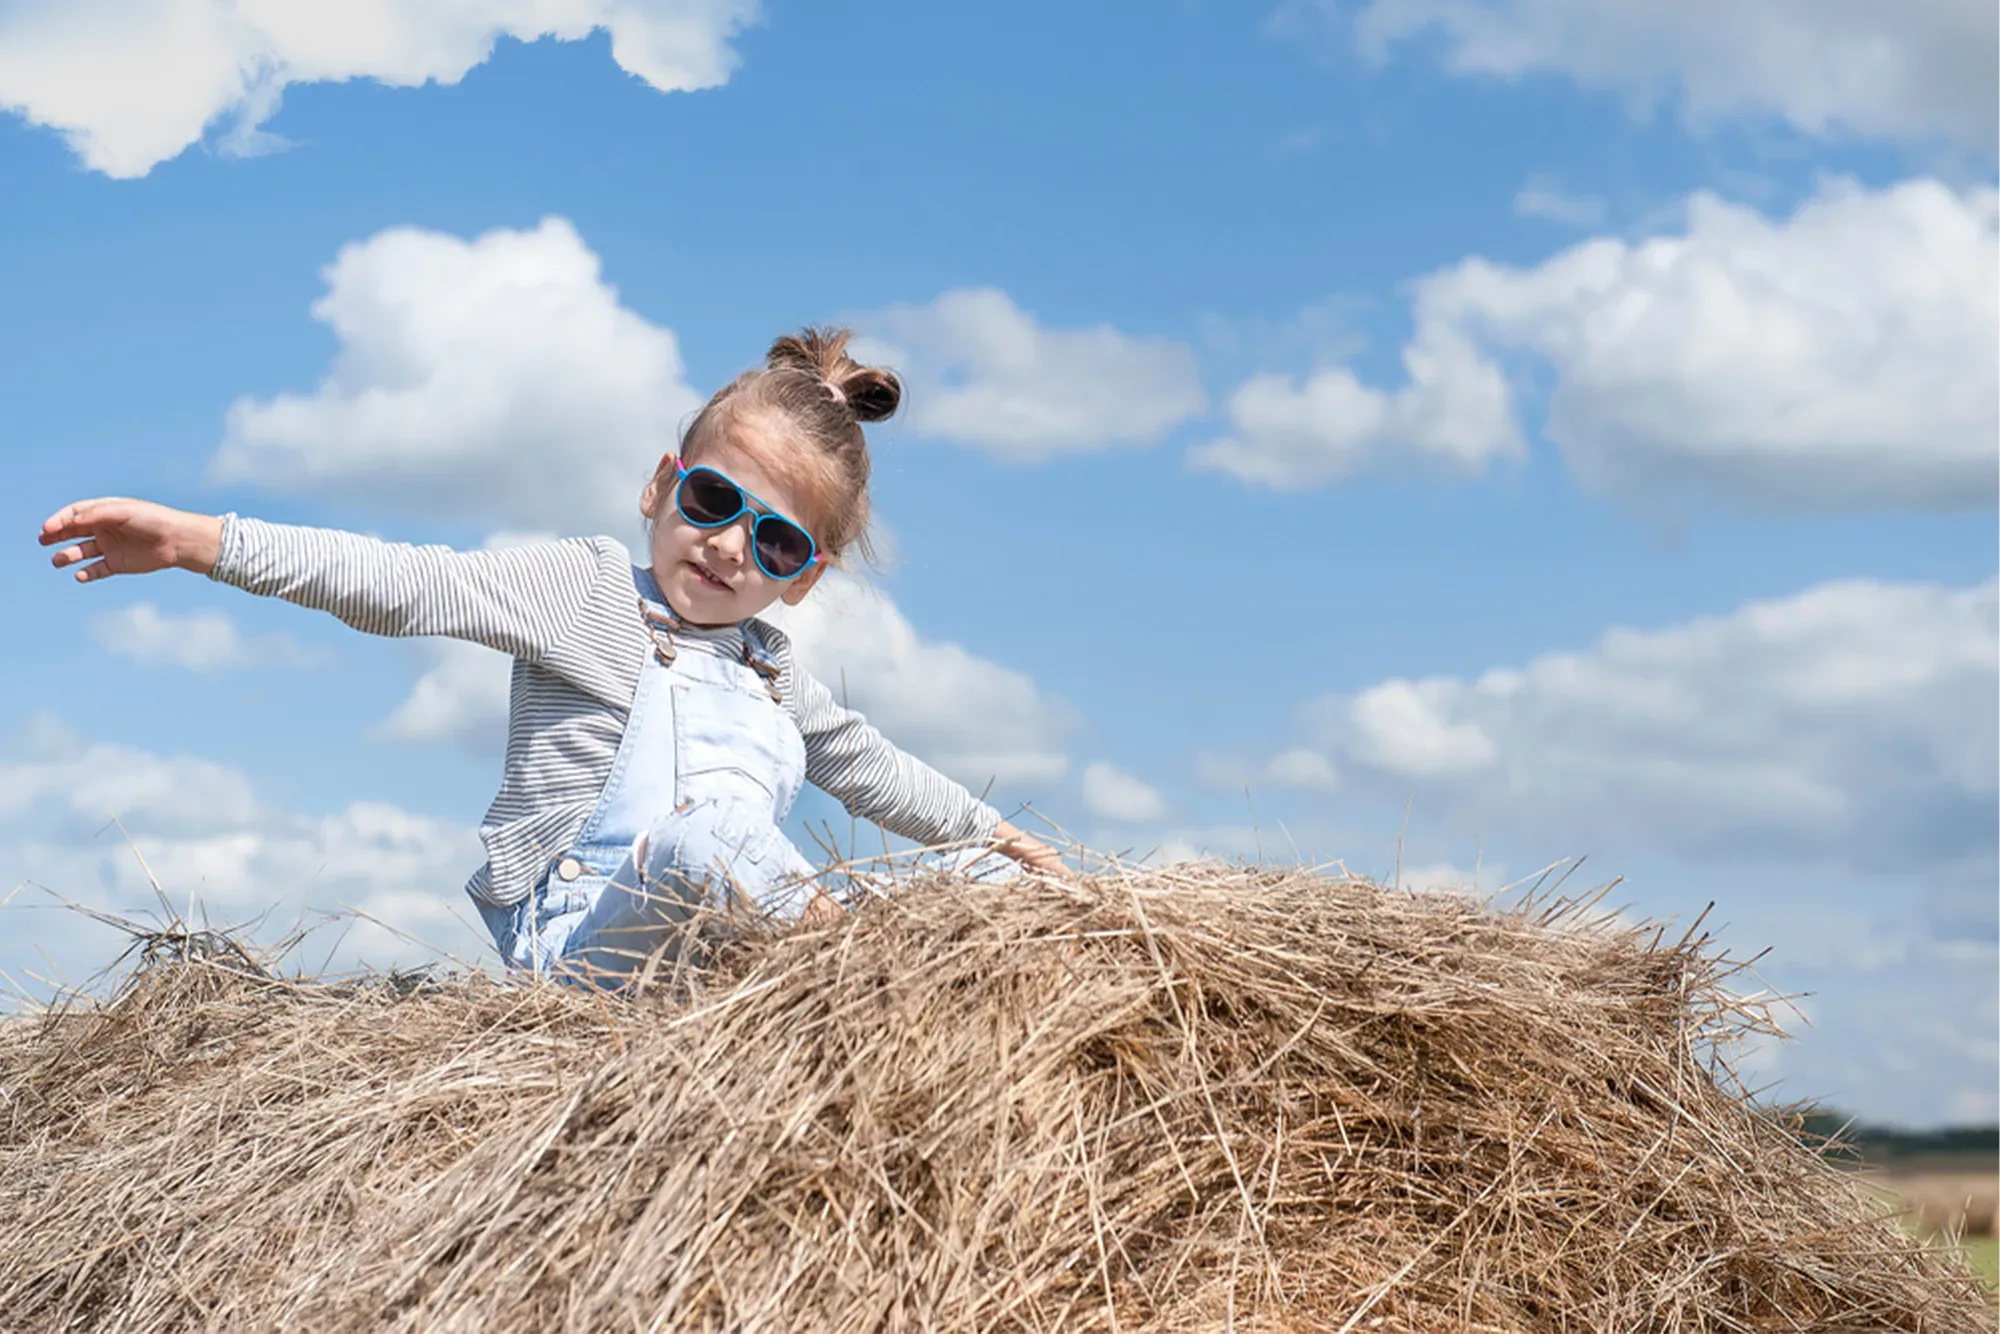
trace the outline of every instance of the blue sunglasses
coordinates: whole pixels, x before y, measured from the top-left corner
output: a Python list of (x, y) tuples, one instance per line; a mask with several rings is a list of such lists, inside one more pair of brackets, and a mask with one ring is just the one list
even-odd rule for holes
[(752, 530), (752, 555), (759, 569), (772, 580), (784, 581), (797, 577), (821, 558), (814, 538), (803, 527), (779, 513), (718, 470), (706, 465), (687, 466), (677, 456), (673, 461), (677, 479), (675, 503), (678, 514), (691, 525), (705, 529), (721, 528), (737, 521), (747, 510), (755, 515)]

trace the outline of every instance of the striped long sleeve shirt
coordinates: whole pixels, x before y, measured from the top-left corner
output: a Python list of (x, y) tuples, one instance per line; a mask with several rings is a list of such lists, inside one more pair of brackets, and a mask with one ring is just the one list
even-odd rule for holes
[[(492, 904), (518, 903), (580, 831), (609, 777), (650, 639), (639, 617), (627, 548), (610, 537), (580, 538), (476, 552), (386, 542), (346, 532), (274, 524), (224, 515), (221, 551), (212, 579), (332, 614), (358, 630), (388, 636), (450, 636), (484, 644), (514, 658), (503, 781), (479, 829), (488, 859), (469, 879), (467, 892)], [(779, 696), (805, 739), (806, 776), (855, 815), (924, 845), (991, 838), (1002, 817), (958, 784), (889, 743), (859, 713), (840, 707), (826, 687), (798, 668), (787, 637), (759, 621), (758, 632), (780, 663)], [(680, 631), (683, 648), (741, 655), (741, 628)]]

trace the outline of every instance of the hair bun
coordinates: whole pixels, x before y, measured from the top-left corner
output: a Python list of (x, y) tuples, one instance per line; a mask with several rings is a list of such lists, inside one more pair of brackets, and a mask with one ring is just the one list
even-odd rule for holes
[(875, 422), (887, 419), (898, 410), (902, 393), (902, 386), (897, 376), (887, 369), (862, 365), (849, 361), (846, 379), (833, 382), (846, 398), (857, 419), (862, 422)]
[(851, 330), (809, 327), (797, 334), (785, 335), (773, 341), (765, 361), (770, 370), (798, 370), (812, 375), (838, 391), (859, 422), (877, 422), (892, 416), (899, 406), (903, 388), (898, 377), (886, 368), (861, 365), (848, 356), (845, 349), (853, 335)]

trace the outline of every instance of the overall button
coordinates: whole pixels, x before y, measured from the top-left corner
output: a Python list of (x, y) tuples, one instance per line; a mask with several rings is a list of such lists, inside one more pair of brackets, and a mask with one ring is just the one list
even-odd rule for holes
[(555, 871), (558, 878), (565, 882), (573, 882), (579, 878), (583, 870), (582, 864), (575, 857), (564, 857), (556, 864)]

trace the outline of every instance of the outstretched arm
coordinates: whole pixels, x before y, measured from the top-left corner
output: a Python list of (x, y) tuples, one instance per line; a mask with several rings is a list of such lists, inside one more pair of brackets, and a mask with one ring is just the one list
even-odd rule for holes
[(393, 636), (438, 635), (463, 638), (533, 661), (568, 632), (598, 572), (599, 554), (593, 543), (575, 540), (490, 551), (459, 552), (446, 547), (391, 543), (353, 533), (187, 513), (141, 500), (108, 498), (79, 502), (50, 517), (40, 535), (44, 545), (72, 543), (53, 557), (57, 568), (75, 567), (79, 581), (181, 567), (256, 593), (328, 612), (364, 632)]
[(1063, 877), (1070, 873), (1055, 850), (1012, 825), (960, 785), (889, 742), (861, 714), (838, 705), (826, 687), (802, 670), (794, 669), (793, 687), (798, 693), (798, 715), (807, 750), (807, 776), (852, 813), (923, 845), (982, 841), (1034, 870)]

